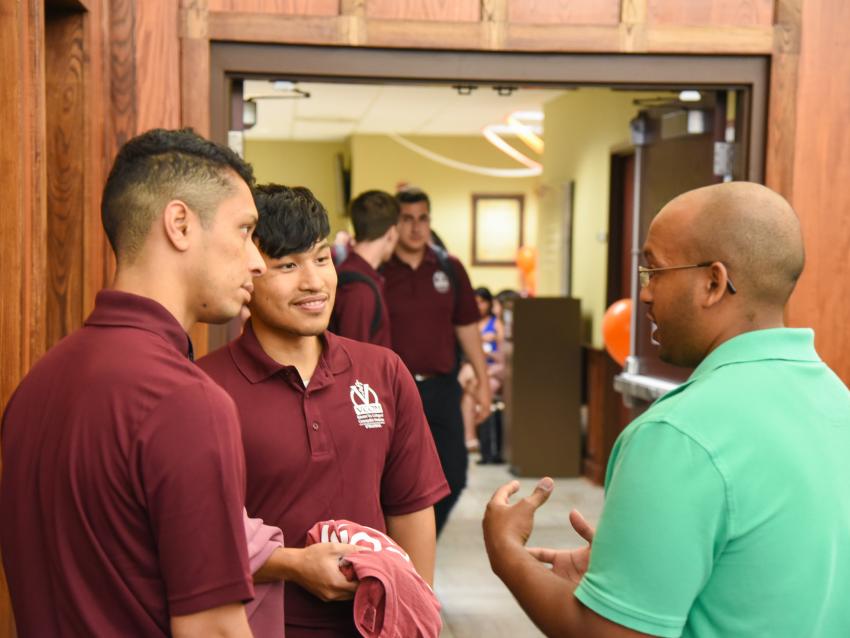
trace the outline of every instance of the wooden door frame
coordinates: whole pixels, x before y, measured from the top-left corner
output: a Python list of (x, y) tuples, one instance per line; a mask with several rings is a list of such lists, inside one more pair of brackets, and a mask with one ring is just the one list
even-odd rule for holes
[[(489, 85), (507, 82), (525, 87), (548, 87), (600, 86), (624, 89), (665, 90), (677, 87), (710, 88), (722, 87), (745, 89), (751, 121), (748, 134), (747, 176), (753, 181), (764, 182), (767, 133), (768, 88), (770, 77), (770, 57), (765, 55), (691, 55), (539, 53), (460, 51), (281, 44), (277, 43), (225, 42), (207, 39), (208, 33), (200, 29), (192, 31), (190, 19), (184, 32), (181, 53), (184, 80), (182, 84), (183, 122), (220, 143), (226, 143), (230, 119), (230, 80), (234, 78), (266, 78), (355, 83), (359, 82), (437, 84), (470, 83)], [(227, 342), (227, 327), (210, 326), (208, 342), (210, 350)]]

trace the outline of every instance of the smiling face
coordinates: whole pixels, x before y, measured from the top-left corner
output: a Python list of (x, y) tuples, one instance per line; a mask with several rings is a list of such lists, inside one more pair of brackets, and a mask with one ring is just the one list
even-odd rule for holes
[(330, 247), (327, 241), (323, 239), (304, 252), (291, 254), (275, 259), (262, 255), (267, 267), (266, 273), (255, 279), (254, 294), (250, 306), (252, 321), (261, 323), (270, 330), (283, 336), (310, 337), (322, 334), (328, 326), (334, 301), (337, 281), (337, 275), (332, 260)]
[(257, 222), (258, 215), (251, 192), (246, 183), (234, 176), (232, 194), (223, 200), (209, 222), (199, 225), (200, 233), (193, 261), (193, 307), (199, 321), (210, 323), (223, 323), (237, 316), (244, 305), (249, 303), (254, 285), (254, 278), (265, 272), (265, 265), (256, 246), (252, 240), (252, 234)]

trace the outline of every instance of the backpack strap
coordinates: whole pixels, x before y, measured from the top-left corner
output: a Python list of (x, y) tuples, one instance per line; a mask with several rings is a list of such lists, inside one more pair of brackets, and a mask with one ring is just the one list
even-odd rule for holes
[(375, 307), (372, 320), (370, 326), (370, 336), (374, 336), (380, 325), (382, 318), (382, 308), (380, 292), (375, 282), (367, 275), (359, 272), (346, 270), (338, 272), (338, 278), (337, 289), (353, 283), (364, 283), (368, 285), (372, 291), (375, 299)]
[(448, 277), (452, 288), (454, 305), (453, 308), (456, 308), (458, 304), (459, 289), (457, 283), (457, 278), (454, 267), (450, 259), (447, 251), (440, 246), (432, 245), (431, 247), (435, 254), (438, 262), (438, 266)]

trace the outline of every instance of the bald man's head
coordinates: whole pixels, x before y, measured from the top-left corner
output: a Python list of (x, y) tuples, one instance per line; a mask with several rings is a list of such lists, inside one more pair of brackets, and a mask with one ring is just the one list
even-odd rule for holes
[(804, 249), (799, 220), (788, 202), (778, 194), (759, 184), (747, 182), (728, 182), (690, 191), (672, 200), (655, 219), (671, 222), (681, 229), (681, 249), (692, 264), (707, 261), (720, 261), (727, 265), (729, 273), (742, 297), (757, 303), (777, 307), (785, 306), (804, 267)]

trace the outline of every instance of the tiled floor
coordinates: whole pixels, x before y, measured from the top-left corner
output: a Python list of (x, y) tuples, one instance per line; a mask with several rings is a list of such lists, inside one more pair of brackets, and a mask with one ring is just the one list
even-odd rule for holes
[[(470, 465), (469, 484), (455, 508), (438, 544), (436, 579), (436, 591), (443, 607), (444, 626), (441, 638), (514, 638), (537, 637), (542, 635), (528, 619), (500, 580), (491, 572), (484, 548), (481, 530), (481, 520), (486, 503), (498, 486), (512, 479), (505, 465), (476, 466), (473, 454)], [(593, 525), (598, 519), (602, 505), (602, 489), (583, 479), (557, 479), (554, 493), (536, 516), (535, 530), (530, 540), (529, 545), (556, 547), (577, 547), (583, 542), (571, 529), (568, 519), (570, 509), (578, 508)], [(521, 494), (526, 495), (536, 483), (536, 479), (521, 479)]]

